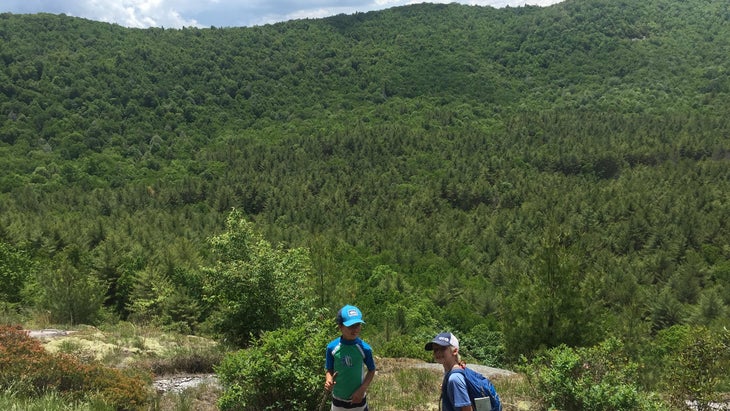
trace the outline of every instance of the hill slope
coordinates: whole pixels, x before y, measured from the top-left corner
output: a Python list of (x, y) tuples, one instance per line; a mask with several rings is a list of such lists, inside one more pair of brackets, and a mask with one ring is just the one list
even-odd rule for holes
[[(415, 5), (374, 12), (250, 28), (210, 29), (131, 29), (64, 16), (0, 14), (0, 210), (0, 240), (27, 271), (40, 267), (46, 281), (29, 293), (15, 277), (3, 276), (7, 302), (63, 310), (53, 304), (51, 278), (87, 279), (88, 291), (117, 315), (150, 318), (196, 330), (209, 312), (181, 308), (203, 300), (199, 269), (212, 261), (206, 238), (223, 230), (223, 220), (231, 208), (243, 210), (268, 240), (288, 246), (309, 246), (320, 304), (332, 308), (354, 299), (371, 315), (374, 335), (385, 340), (449, 327), (483, 341), (500, 332), (500, 347), (513, 357), (545, 345), (591, 343), (613, 333), (633, 341), (674, 324), (725, 324), (730, 292), (728, 122), (730, 15), (727, 2), (652, 0), (647, 2), (571, 0), (549, 7), (492, 8), (454, 5)], [(475, 354), (503, 358), (501, 352)]]

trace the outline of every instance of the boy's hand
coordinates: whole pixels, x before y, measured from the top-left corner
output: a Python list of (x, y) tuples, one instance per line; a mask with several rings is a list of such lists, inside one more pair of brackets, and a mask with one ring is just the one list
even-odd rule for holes
[(350, 400), (352, 404), (359, 404), (363, 399), (365, 391), (361, 389), (357, 389), (353, 394)]
[(329, 373), (327, 373), (326, 377), (325, 386), (325, 390), (330, 391), (332, 391), (333, 388), (336, 383), (335, 379), (337, 375), (337, 372), (334, 372), (331, 376), (331, 378)]

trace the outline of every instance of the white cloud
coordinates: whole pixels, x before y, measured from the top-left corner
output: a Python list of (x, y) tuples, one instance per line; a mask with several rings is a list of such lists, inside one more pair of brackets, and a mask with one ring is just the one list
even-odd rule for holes
[(155, 26), (169, 27), (200, 26), (194, 18), (184, 18), (181, 14), (179, 4), (173, 1), (155, 0), (125, 0), (119, 1), (99, 0), (75, 1), (74, 6), (78, 10), (69, 14), (101, 21), (119, 24), (128, 27), (141, 28)]
[[(4, 0), (0, 6), (0, 12), (23, 13), (35, 13), (39, 12), (60, 13), (137, 28), (154, 27), (178, 28), (184, 27), (224, 27), (260, 25), (293, 19), (320, 18), (342, 13), (351, 14), (422, 2), (421, 0), (307, 0), (170, 0)], [(458, 3), (465, 4), (497, 7), (531, 5), (548, 6), (561, 0), (463, 0)], [(452, 0), (436, 0), (437, 3), (450, 3)]]

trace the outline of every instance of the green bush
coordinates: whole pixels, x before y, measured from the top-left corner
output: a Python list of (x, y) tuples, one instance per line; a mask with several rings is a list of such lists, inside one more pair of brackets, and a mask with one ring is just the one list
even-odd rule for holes
[(214, 267), (204, 269), (206, 302), (214, 310), (208, 321), (213, 330), (227, 342), (242, 347), (248, 346), (251, 338), (263, 332), (289, 326), (292, 319), (302, 313), (309, 312), (314, 305), (314, 294), (310, 285), (313, 271), (308, 250), (302, 248), (288, 249), (270, 244), (254, 228), (254, 224), (246, 220), (240, 211), (232, 211), (227, 220), (227, 231), (211, 239), (211, 244), (217, 255), (217, 261)]
[(413, 337), (405, 335), (400, 335), (378, 345), (378, 355), (391, 358), (419, 358), (427, 360), (431, 360), (431, 354), (424, 350), (424, 340), (415, 341)]
[(680, 407), (688, 400), (698, 403), (699, 409), (703, 409), (713, 402), (721, 402), (719, 388), (723, 383), (727, 384), (729, 378), (727, 372), (730, 367), (730, 332), (726, 329), (713, 331), (705, 327), (675, 326), (660, 334), (662, 345), (665, 349), (665, 354), (660, 362), (663, 366), (663, 389), (668, 393), (672, 403)]
[(22, 293), (26, 283), (31, 277), (36, 268), (34, 263), (24, 252), (16, 250), (15, 248), (1, 241), (0, 242), (0, 304), (0, 310), (4, 307), (10, 307), (15, 303), (20, 303), (24, 299)]
[(190, 346), (181, 346), (168, 351), (161, 357), (150, 359), (147, 363), (154, 374), (159, 375), (178, 373), (209, 373), (214, 371), (214, 367), (219, 364), (224, 355), (224, 347), (217, 345), (212, 347)]
[(594, 347), (588, 348), (571, 348), (564, 345), (549, 350), (521, 367), (542, 404), (544, 409), (555, 408), (565, 411), (652, 410), (666, 409), (666, 405), (662, 404), (648, 393), (641, 391), (637, 383), (638, 366), (624, 355), (622, 343), (614, 337)]
[(475, 359), (481, 364), (497, 367), (503, 366), (505, 359), (506, 350), (504, 336), (501, 332), (491, 330), (487, 324), (478, 324), (461, 338), (461, 344), (464, 348), (462, 354)]
[(107, 284), (88, 268), (91, 264), (81, 246), (73, 245), (68, 247), (54, 257), (53, 265), (38, 270), (36, 274), (37, 278), (38, 307), (49, 311), (53, 322), (57, 323), (78, 324), (96, 324), (100, 317), (107, 289)]
[(331, 320), (314, 320), (301, 323), (291, 328), (265, 332), (251, 347), (228, 355), (215, 370), (223, 387), (224, 392), (219, 400), (220, 410), (252, 411), (273, 410), (316, 410), (323, 397), (325, 349), (327, 343), (337, 335)]

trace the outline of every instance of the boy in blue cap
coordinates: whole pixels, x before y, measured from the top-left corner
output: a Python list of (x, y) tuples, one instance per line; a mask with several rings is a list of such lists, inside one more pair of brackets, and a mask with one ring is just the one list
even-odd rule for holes
[(372, 381), (376, 368), (371, 347), (358, 336), (364, 323), (362, 313), (356, 306), (346, 305), (338, 311), (337, 322), (341, 335), (329, 343), (326, 348), (326, 359), (325, 364), (326, 374), (325, 389), (332, 392), (332, 402), (331, 411), (368, 411), (366, 395), (368, 387)]

